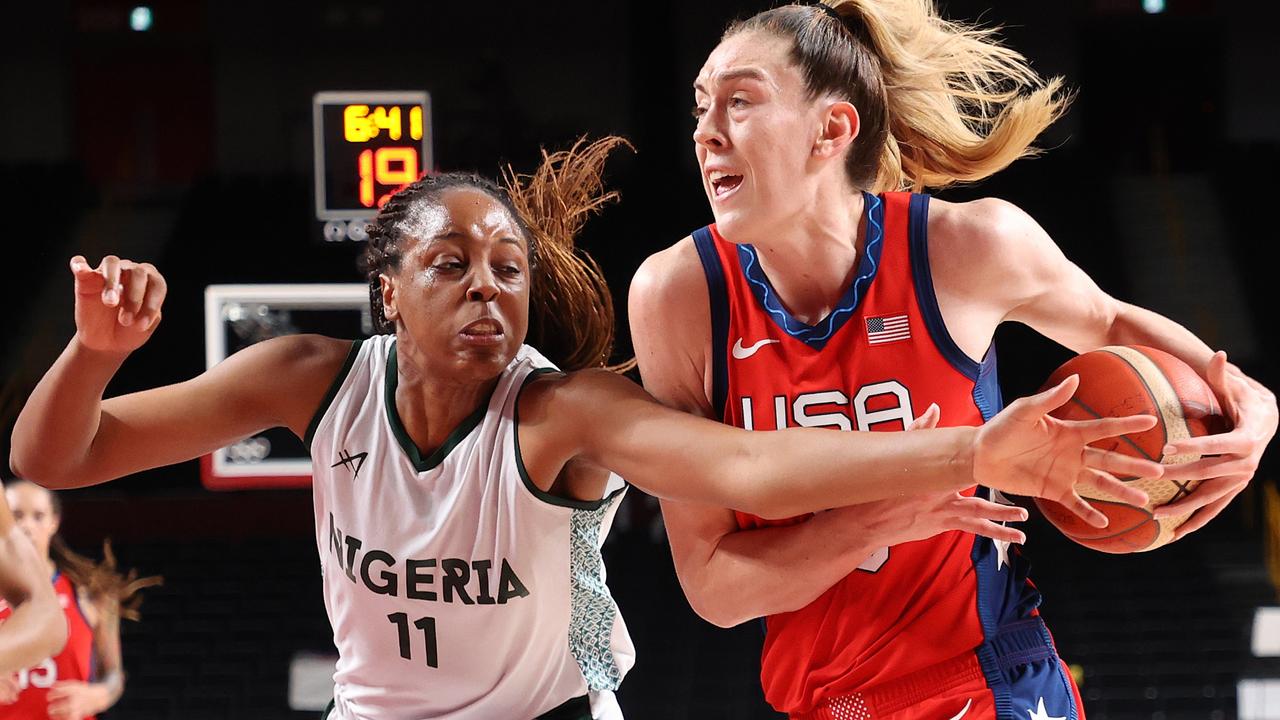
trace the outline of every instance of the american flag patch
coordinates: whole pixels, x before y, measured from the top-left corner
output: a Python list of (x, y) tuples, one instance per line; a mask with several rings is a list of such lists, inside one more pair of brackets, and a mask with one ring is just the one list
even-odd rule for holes
[(875, 317), (865, 319), (868, 340), (871, 345), (881, 344), (903, 340), (910, 338), (909, 317), (905, 314)]

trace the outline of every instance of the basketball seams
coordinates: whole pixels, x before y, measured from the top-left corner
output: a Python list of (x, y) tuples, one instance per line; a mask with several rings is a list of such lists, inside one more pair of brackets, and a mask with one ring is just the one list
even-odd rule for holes
[[(1150, 383), (1143, 373), (1142, 368), (1138, 367), (1132, 359), (1123, 353), (1126, 348), (1120, 347), (1107, 347), (1099, 350), (1117, 358), (1120, 362), (1121, 366), (1129, 370), (1142, 385), (1146, 392), (1147, 397), (1151, 400), (1162, 436), (1161, 446), (1169, 443), (1171, 435), (1170, 430), (1170, 417), (1164, 405), (1165, 398), (1153, 390)], [(1153, 461), (1162, 462), (1161, 458), (1155, 458), (1148, 455)], [(1169, 390), (1173, 391), (1170, 385)]]
[[(1100, 349), (1122, 359), (1136, 374), (1139, 380), (1143, 383), (1160, 413), (1161, 425), (1164, 432), (1166, 444), (1191, 437), (1180, 399), (1172, 383), (1156, 363), (1136, 349), (1125, 347), (1114, 346)], [(1186, 454), (1166, 457), (1160, 461), (1164, 464), (1178, 464), (1197, 459), (1196, 455)]]
[[(1111, 346), (1101, 349), (1118, 357), (1131, 367), (1145, 387), (1158, 408), (1165, 433), (1165, 443), (1190, 438), (1191, 432), (1182, 406), (1182, 402), (1172, 382), (1157, 363), (1136, 347)], [(1153, 547), (1172, 541), (1174, 530), (1186, 520), (1185, 516), (1166, 518), (1156, 521), (1161, 529)], [(1161, 458), (1160, 463), (1170, 465), (1193, 461), (1200, 457), (1196, 454), (1181, 454)], [(1158, 498), (1161, 502), (1167, 498)]]
[[(1143, 458), (1155, 462), (1160, 462), (1148, 453), (1127, 435), (1122, 435), (1115, 438), (1132, 448), (1131, 449)], [(1096, 418), (1100, 419), (1104, 417), (1091, 406), (1077, 398), (1073, 397), (1071, 402)], [(1135, 479), (1133, 476), (1128, 478), (1118, 478), (1124, 481)]]
[(1092, 541), (1110, 540), (1137, 530), (1149, 523), (1156, 522), (1153, 513), (1145, 508), (1135, 506), (1125, 503), (1091, 498), (1091, 502), (1106, 505), (1118, 506), (1139, 512), (1143, 515), (1137, 522), (1117, 531), (1109, 525), (1106, 529), (1111, 533), (1103, 535), (1091, 535), (1084, 539)]
[[(1142, 385), (1155, 408), (1155, 413), (1158, 423), (1157, 427), (1161, 434), (1161, 446), (1167, 443), (1170, 436), (1168, 427), (1169, 419), (1164, 411), (1160, 397), (1155, 394), (1143, 376), (1141, 370), (1120, 353), (1109, 352), (1113, 350), (1126, 348), (1108, 348), (1099, 349), (1113, 358), (1115, 362), (1105, 364), (1109, 371), (1127, 370)], [(1148, 453), (1133, 439), (1126, 435), (1118, 438), (1134, 449), (1139, 456), (1160, 463), (1160, 458), (1154, 457)], [(1095, 489), (1085, 499), (1121, 504), (1117, 498), (1109, 493)], [(1148, 478), (1133, 478), (1126, 481), (1143, 490), (1150, 493), (1152, 481)], [(1072, 401), (1093, 416), (1098, 418), (1105, 417), (1092, 407), (1073, 396)]]

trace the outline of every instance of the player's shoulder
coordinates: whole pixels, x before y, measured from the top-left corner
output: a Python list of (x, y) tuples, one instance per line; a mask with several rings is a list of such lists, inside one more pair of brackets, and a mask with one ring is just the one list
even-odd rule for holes
[(959, 245), (972, 251), (1001, 244), (1010, 240), (1034, 222), (1026, 212), (1009, 201), (993, 197), (986, 197), (964, 202), (952, 202), (931, 198), (929, 207), (928, 226), (931, 248), (937, 243), (948, 245)]
[(603, 368), (587, 368), (570, 372), (552, 371), (541, 372), (529, 378), (522, 387), (520, 397), (520, 409), (522, 420), (534, 420), (526, 414), (526, 407), (552, 407), (562, 410), (571, 409), (575, 406), (584, 407), (601, 402), (605, 396), (618, 392), (619, 388), (637, 388), (632, 381), (617, 373)]
[(638, 268), (632, 280), (629, 301), (632, 306), (659, 307), (681, 306), (688, 303), (692, 296), (707, 297), (707, 289), (700, 259), (692, 236), (687, 236), (672, 245), (649, 256)]
[(657, 365), (674, 361), (683, 366), (688, 363), (701, 368), (701, 359), (711, 336), (710, 297), (707, 281), (697, 249), (691, 236), (687, 236), (678, 242), (646, 259), (633, 278), (628, 297), (628, 314), (633, 344), (648, 386), (650, 375), (658, 370)]
[(935, 280), (947, 284), (984, 283), (996, 276), (1009, 277), (1024, 275), (1033, 265), (1036, 255), (1053, 243), (1030, 215), (1014, 204), (1002, 199), (989, 197), (957, 203), (931, 199), (928, 220), (928, 239), (929, 261)]

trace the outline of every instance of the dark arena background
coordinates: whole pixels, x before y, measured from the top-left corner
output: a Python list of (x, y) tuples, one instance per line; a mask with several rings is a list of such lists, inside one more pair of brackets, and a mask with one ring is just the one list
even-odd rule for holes
[[(630, 278), (642, 259), (711, 220), (692, 149), (691, 82), (728, 21), (769, 6), (752, 0), (585, 0), (471, 3), (320, 0), (309, 3), (51, 0), (4, 4), (0, 67), (0, 211), (4, 232), (3, 452), (25, 397), (74, 332), (69, 257), (82, 252), (94, 265), (105, 252), (156, 263), (170, 283), (164, 322), (151, 342), (129, 359), (109, 390), (114, 394), (181, 380), (204, 371), (210, 336), (230, 343), (310, 327), (360, 333), (360, 302), (337, 309), (302, 301), (241, 303), (205, 319), (205, 287), (243, 284), (358, 283), (359, 213), (319, 218), (316, 171), (374, 175), (375, 185), (334, 190), (329, 200), (355, 202), (414, 169), (533, 170), (540, 148), (563, 148), (582, 135), (622, 134), (637, 147), (610, 160), (607, 180), (623, 199), (588, 224), (581, 242), (603, 265), (619, 308), (617, 359), (630, 357), (624, 301)], [(1270, 219), (1280, 165), (1279, 11), (1276, 3), (1197, 0), (951, 1), (942, 8), (948, 17), (1004, 25), (1006, 40), (1046, 75), (1061, 74), (1079, 93), (1068, 115), (1040, 139), (1046, 155), (1016, 164), (987, 182), (941, 193), (947, 200), (997, 195), (1025, 208), (1106, 291), (1179, 320), (1270, 388), (1280, 387), (1274, 294), (1276, 230)], [(64, 534), (75, 549), (96, 556), (109, 536), (123, 565), (165, 577), (165, 586), (146, 591), (142, 620), (122, 628), (127, 690), (104, 720), (312, 719), (334, 649), (322, 602), (309, 493), (266, 471), (221, 489), (193, 462), (65, 494)], [(1076, 672), (1091, 719), (1280, 718), (1280, 624), (1274, 618), (1280, 572), (1280, 499), (1273, 451), (1246, 492), (1203, 532), (1153, 553), (1111, 557), (1073, 544), (1033, 515), (1026, 548), (1060, 652)], [(771, 718), (758, 687), (760, 623), (719, 631), (691, 613), (677, 584), (655, 501), (633, 491), (604, 549), (610, 583), (638, 648), (638, 662), (618, 694), (629, 718)], [(1019, 326), (1004, 326), (997, 337), (1005, 397), (1030, 393), (1071, 353)], [(388, 133), (367, 146), (315, 139), (316, 94), (400, 92), (355, 120)], [(264, 461), (282, 442), (237, 445), (233, 465)], [(391, 143), (390, 107), (399, 101), (397, 128), (409, 128), (414, 102), (424, 113), (417, 135), (406, 129)], [(341, 122), (344, 104), (324, 117)]]

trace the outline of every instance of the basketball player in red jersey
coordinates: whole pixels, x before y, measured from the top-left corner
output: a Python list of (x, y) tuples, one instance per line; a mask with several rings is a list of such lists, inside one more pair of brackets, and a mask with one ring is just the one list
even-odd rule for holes
[[(1001, 407), (992, 333), (1006, 319), (1021, 322), (1076, 351), (1133, 342), (1162, 348), (1188, 362), (1209, 380), (1235, 424), (1230, 433), (1176, 442), (1175, 450), (1216, 456), (1166, 471), (1166, 477), (1205, 480), (1200, 489), (1162, 512), (1195, 512), (1179, 534), (1201, 528), (1246, 485), (1277, 426), (1276, 398), (1177, 323), (1108, 296), (1066, 258), (1030, 216), (995, 198), (957, 205), (895, 190), (980, 180), (1031, 152), (1029, 143), (1065, 109), (1057, 79), (1044, 84), (1016, 53), (996, 44), (990, 32), (956, 26), (938, 17), (930, 0), (833, 0), (826, 5), (784, 5), (731, 25), (695, 80), (695, 150), (716, 222), (645, 261), (629, 293), (632, 334), (645, 387), (672, 406), (743, 427), (822, 426), (848, 430), (901, 430), (933, 402), (941, 408), (940, 425), (980, 425)], [(1039, 594), (1026, 578), (1026, 565), (1007, 543), (952, 530), (934, 535), (931, 523), (901, 525), (903, 515), (929, 518), (949, 495), (841, 509), (776, 524), (724, 508), (662, 502), (677, 572), (691, 604), (705, 619), (724, 627), (767, 616), (761, 676), (767, 701), (793, 718), (1081, 718), (1080, 698), (1038, 614)]]
[(16, 682), (9, 675), (59, 650), (66, 641), (66, 626), (55, 595), (42, 573), (43, 565), (25, 534), (14, 525), (13, 517), (4, 496), (0, 493), (0, 612), (10, 621), (0, 623), (0, 704), (16, 698)]
[[(24, 480), (11, 482), (4, 491), (18, 528), (29, 538), (42, 562), (43, 583), (56, 593), (60, 618), (66, 629), (66, 643), (62, 650), (31, 661), (16, 674), (17, 697), (0, 698), (0, 720), (87, 720), (111, 707), (120, 697), (124, 688), (118, 622), (122, 612), (132, 614), (129, 600), (139, 587), (156, 583), (156, 579), (137, 580), (116, 576), (112, 559), (100, 566), (70, 551), (57, 534), (61, 518), (61, 504), (54, 493)], [(10, 622), (8, 608), (0, 610), (0, 621)]]

